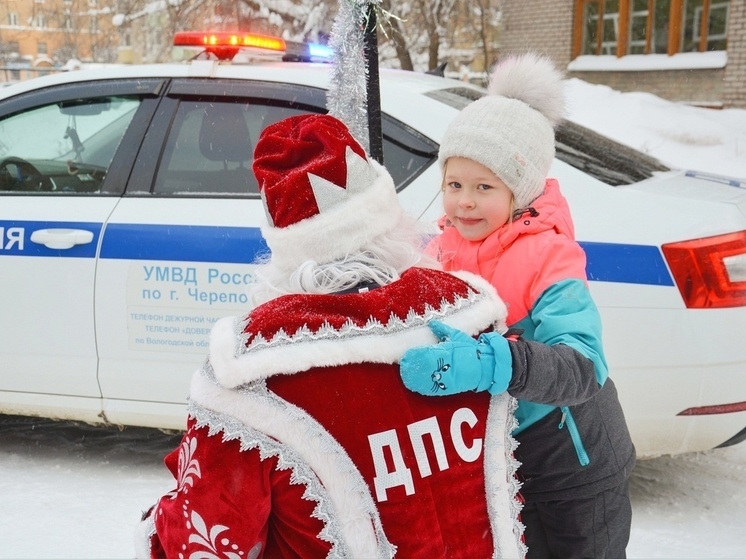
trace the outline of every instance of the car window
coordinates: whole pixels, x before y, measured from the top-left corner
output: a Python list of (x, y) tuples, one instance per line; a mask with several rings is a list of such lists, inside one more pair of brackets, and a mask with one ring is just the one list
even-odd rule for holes
[[(632, 184), (652, 177), (655, 172), (670, 170), (656, 159), (595, 132), (581, 125), (565, 120), (556, 128), (556, 158), (609, 185), (616, 186)], [(463, 87), (429, 91), (428, 96), (459, 110), (486, 94), (484, 91)]]
[(247, 195), (259, 193), (251, 167), (254, 146), (262, 130), (269, 125), (290, 116), (307, 112), (296, 108), (251, 103), (246, 101), (184, 100), (179, 103), (173, 123), (164, 145), (163, 154), (156, 176), (153, 193), (165, 195), (192, 194), (198, 195), (215, 194)]
[(428, 166), (437, 161), (438, 145), (411, 128), (384, 114), (382, 122), (384, 162), (385, 166), (391, 175), (398, 191), (403, 189), (425, 170)]
[(654, 158), (593, 131), (581, 125), (565, 120), (556, 128), (556, 158), (612, 186), (617, 186), (633, 184), (652, 177), (655, 172), (671, 170)]
[(477, 100), (487, 94), (485, 90), (476, 89), (465, 87), (453, 87), (451, 88), (433, 90), (425, 94), (425, 95), (460, 111), (473, 101)]
[[(165, 141), (152, 192), (161, 195), (258, 195), (258, 187), (252, 171), (253, 149), (261, 131), (269, 125), (291, 116), (310, 112), (308, 107), (292, 107), (287, 104), (273, 103), (266, 99), (261, 102), (234, 99), (222, 100), (212, 98), (208, 100), (180, 100), (172, 125)], [(383, 122), (384, 139), (383, 143), (385, 163), (399, 189), (405, 187), (437, 158), (437, 145), (413, 130), (388, 117)]]
[(99, 193), (117, 149), (140, 104), (140, 98), (107, 96), (98, 98), (52, 103), (16, 113), (0, 120), (0, 193), (75, 193), (92, 194)]

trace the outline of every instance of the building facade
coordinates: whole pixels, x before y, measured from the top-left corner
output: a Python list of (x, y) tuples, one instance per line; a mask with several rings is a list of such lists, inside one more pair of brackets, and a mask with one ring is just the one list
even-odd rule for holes
[[(485, 67), (498, 55), (532, 50), (549, 54), (567, 75), (623, 91), (647, 91), (673, 101), (716, 107), (746, 108), (746, 0), (501, 0), (499, 13), (490, 0), (480, 14), (495, 14), (487, 23), (466, 25), (477, 11), (454, 13), (455, 31), (446, 38), (450, 75), (483, 82)], [(0, 0), (0, 81), (20, 80), (56, 70), (72, 61), (106, 63), (162, 62), (172, 57), (171, 37), (178, 30), (209, 28), (218, 30), (250, 26), (257, 31), (270, 32), (266, 21), (246, 21), (237, 2), (230, 0), (192, 0), (184, 3), (146, 0)], [(481, 36), (482, 52), (474, 50), (474, 36)], [(499, 46), (495, 50), (494, 29), (499, 30)]]
[(47, 72), (76, 67), (78, 63), (127, 63), (156, 62), (169, 59), (171, 51), (171, 39), (175, 31), (190, 27), (194, 21), (215, 23), (216, 6), (224, 5), (224, 0), (201, 0), (194, 2), (156, 2), (148, 0), (0, 0), (0, 81), (23, 80)]
[(111, 5), (95, 0), (0, 0), (0, 64), (6, 69), (15, 69), (15, 79), (24, 79), (71, 60), (91, 61), (116, 61), (119, 39), (114, 30)]
[(502, 14), (501, 55), (532, 50), (548, 54), (571, 77), (576, 77), (592, 83), (604, 84), (621, 91), (646, 91), (670, 100), (706, 106), (732, 108), (746, 108), (746, 0), (502, 0)]
[(177, 31), (196, 29), (232, 30), (250, 27), (255, 32), (272, 33), (278, 27), (260, 19), (250, 19), (245, 4), (231, 0), (185, 0), (181, 1), (149, 0), (0, 0), (0, 81), (18, 81), (63, 68), (72, 69), (80, 64), (149, 63), (169, 61), (175, 56), (171, 40)]

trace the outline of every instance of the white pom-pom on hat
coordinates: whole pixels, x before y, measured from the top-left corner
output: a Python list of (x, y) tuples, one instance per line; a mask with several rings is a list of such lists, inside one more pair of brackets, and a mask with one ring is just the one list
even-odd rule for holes
[(554, 127), (563, 119), (565, 104), (562, 76), (550, 59), (535, 53), (508, 56), (495, 66), (491, 74), (487, 95), (469, 105), (452, 121), (443, 138), (439, 153), (439, 162), (442, 170), (450, 157), (465, 157), (481, 163), (498, 176), (513, 192), (516, 208), (525, 208), (543, 192), (545, 181), (555, 154)]
[(555, 127), (564, 117), (565, 105), (562, 75), (549, 59), (533, 52), (529, 52), (522, 55), (510, 55), (493, 68), (488, 89), (489, 94), (506, 97), (522, 101), (542, 114)]

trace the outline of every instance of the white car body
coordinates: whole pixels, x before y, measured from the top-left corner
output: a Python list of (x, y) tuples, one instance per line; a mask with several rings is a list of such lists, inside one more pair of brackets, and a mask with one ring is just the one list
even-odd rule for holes
[[(245, 283), (252, 281), (250, 260), (241, 255), (241, 243), (229, 243), (235, 233), (258, 240), (265, 213), (258, 197), (152, 196), (145, 192), (103, 196), (37, 192), (20, 194), (0, 190), (0, 413), (30, 415), (181, 430), (185, 424), (185, 403), (191, 375), (205, 357), (210, 326), (218, 317), (246, 312)], [(606, 354), (640, 458), (707, 449), (744, 438), (746, 423), (746, 306), (723, 308), (687, 308), (661, 249), (661, 245), (746, 230), (746, 185), (737, 181), (680, 171), (661, 172), (648, 179), (625, 186), (610, 186), (558, 159), (551, 168), (571, 206), (578, 237), (589, 254), (590, 289), (602, 314)], [(326, 89), (329, 66), (274, 63), (242, 66), (200, 61), (189, 64), (137, 66), (65, 73), (28, 81), (0, 90), (0, 145), (12, 143), (3, 124), (10, 101), (64, 86), (111, 79), (220, 80), (283, 82)], [(468, 84), (415, 73), (381, 70), (381, 111), (437, 144), (458, 109), (422, 95), (435, 89), (472, 88)], [(439, 168), (432, 163), (399, 193), (406, 211), (432, 223), (441, 215)], [(227, 256), (212, 260), (213, 252), (196, 240), (201, 231), (215, 231), (228, 243)], [(679, 415), (683, 410), (729, 405), (718, 413)]]

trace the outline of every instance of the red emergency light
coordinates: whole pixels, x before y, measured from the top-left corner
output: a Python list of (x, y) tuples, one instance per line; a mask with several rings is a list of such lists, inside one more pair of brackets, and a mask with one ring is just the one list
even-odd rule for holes
[(230, 60), (241, 49), (256, 49), (284, 53), (286, 49), (285, 41), (279, 37), (249, 33), (213, 32), (177, 32), (174, 37), (173, 46), (200, 47), (223, 60)]

